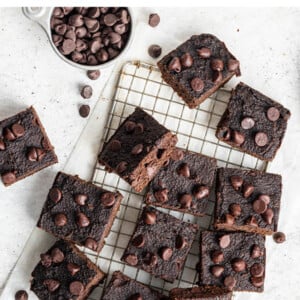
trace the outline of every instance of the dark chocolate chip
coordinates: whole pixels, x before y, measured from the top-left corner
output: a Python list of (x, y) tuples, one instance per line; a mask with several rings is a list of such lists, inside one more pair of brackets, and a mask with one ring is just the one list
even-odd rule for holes
[(121, 23), (122, 24), (115, 24), (114, 27), (114, 31), (119, 34), (121, 35), (125, 33), (127, 30), (126, 25)]
[(87, 238), (85, 242), (85, 247), (86, 247), (94, 251), (96, 251), (98, 246), (96, 241), (95, 240), (91, 238)]
[(190, 84), (192, 89), (197, 92), (201, 92), (204, 88), (204, 82), (202, 81), (203, 80), (197, 77), (196, 77), (192, 79)]
[(280, 116), (280, 114), (279, 110), (275, 107), (270, 107), (267, 111), (267, 117), (270, 121), (274, 122), (278, 120)]
[(78, 281), (73, 281), (69, 286), (69, 290), (71, 294), (77, 296), (81, 295), (84, 291), (84, 286), (82, 282)]
[(82, 15), (80, 14), (75, 14), (71, 16), (70, 16), (68, 20), (69, 25), (77, 27), (80, 27), (84, 25), (84, 20)]
[(95, 55), (90, 54), (89, 56), (88, 54), (87, 60), (87, 64), (90, 65), (97, 65), (98, 63), (98, 61)]
[(286, 237), (284, 233), (282, 232), (277, 232), (273, 234), (273, 240), (277, 243), (282, 243), (286, 241)]
[(92, 98), (91, 97), (93, 93), (93, 90), (91, 86), (87, 85), (85, 86), (83, 86), (81, 90), (81, 96), (86, 99)]
[(177, 235), (175, 241), (175, 245), (176, 249), (177, 249), (181, 250), (185, 248), (188, 244), (185, 238), (181, 235)]
[(179, 161), (177, 160), (182, 160), (184, 156), (184, 155), (183, 151), (177, 148), (176, 148), (172, 151), (171, 156), (172, 160)]
[(168, 191), (169, 193), (168, 189), (164, 188), (164, 189), (159, 190), (154, 193), (154, 196), (157, 201), (163, 203), (167, 201), (168, 201)]
[(128, 24), (130, 21), (130, 16), (129, 16), (127, 11), (126, 9), (122, 9), (120, 15), (121, 22), (124, 24)]
[(70, 14), (71, 11), (73, 11), (74, 7), (62, 7), (62, 8), (64, 15), (66, 15)]
[(59, 24), (55, 26), (54, 30), (57, 34), (62, 36), (65, 35), (65, 34), (67, 30), (67, 25), (65, 24)]
[(265, 221), (268, 225), (271, 225), (273, 220), (274, 214), (273, 210), (270, 208), (269, 208), (264, 212), (263, 217)]
[(65, 257), (63, 252), (58, 248), (55, 248), (51, 250), (51, 254), (52, 260), (54, 263), (60, 263), (64, 260), (64, 256)]
[(208, 186), (198, 185), (194, 188), (193, 193), (194, 197), (198, 200), (200, 200), (207, 197), (209, 195), (209, 191), (210, 192), (208, 187), (206, 187)]
[(180, 165), (177, 171), (178, 175), (180, 175), (184, 177), (188, 177), (186, 178), (190, 177), (190, 169), (187, 163), (184, 163)]
[(255, 263), (251, 266), (250, 271), (251, 275), (254, 277), (259, 277), (263, 276), (264, 272), (264, 268), (263, 264), (259, 263)]
[(181, 57), (181, 65), (188, 68), (189, 66), (190, 68), (193, 64), (193, 59), (190, 53), (186, 52), (188, 53), (183, 54)]
[(224, 235), (219, 238), (219, 246), (224, 249), (225, 248), (227, 248), (230, 244), (230, 237), (227, 233), (227, 235)]
[(12, 172), (8, 172), (1, 174), (1, 177), (4, 184), (9, 185), (15, 182), (16, 182), (17, 178), (16, 177), (15, 172), (11, 171)]
[(54, 202), (54, 203), (58, 203), (61, 200), (62, 194), (60, 190), (61, 189), (55, 188), (51, 188), (48, 195), (50, 200)]
[(121, 150), (121, 143), (120, 141), (115, 139), (116, 140), (112, 140), (109, 145), (109, 149), (114, 152), (117, 152)]
[(117, 33), (112, 31), (112, 32), (109, 33), (108, 36), (110, 40), (111, 45), (112, 44), (118, 44), (121, 40), (121, 35)]
[(67, 265), (67, 269), (70, 273), (72, 276), (73, 276), (80, 271), (80, 266), (74, 263), (68, 263)]
[(157, 58), (161, 55), (162, 51), (162, 48), (158, 45), (154, 44), (154, 45), (149, 46), (148, 50), (148, 54), (153, 58)]
[(115, 16), (117, 15), (111, 14), (106, 14), (104, 17), (103, 21), (105, 25), (110, 26), (110, 27), (114, 25), (118, 20), (119, 19)]
[(57, 8), (54, 8), (53, 12), (53, 16), (60, 18), (63, 18), (64, 16), (64, 14), (61, 8), (59, 7), (55, 7)]
[(58, 18), (54, 18), (56, 17), (52, 16), (50, 22), (51, 29), (54, 30), (54, 27), (59, 24), (62, 24), (63, 22), (64, 21)]
[(97, 40), (99, 39), (95, 40), (92, 40), (89, 44), (89, 50), (92, 51), (90, 52), (94, 54), (98, 52), (103, 46), (103, 43), (102, 45), (101, 40)]
[(76, 45), (74, 41), (70, 39), (65, 39), (62, 44), (61, 48), (62, 52), (64, 55), (68, 55), (76, 49)]
[(218, 71), (222, 71), (224, 67), (224, 64), (222, 60), (220, 59), (213, 59), (211, 62), (211, 66), (212, 70)]
[(88, 72), (87, 70), (87, 75), (89, 79), (93, 80), (97, 80), (100, 76), (101, 72), (100, 74), (100, 70), (89, 70)]
[(190, 208), (192, 205), (192, 195), (190, 194), (184, 194), (180, 196), (179, 201), (181, 205), (181, 208)]
[(5, 144), (2, 138), (0, 138), (0, 151), (2, 151), (6, 149)]
[(255, 213), (256, 212), (257, 214), (261, 214), (265, 212), (267, 208), (267, 206), (266, 202), (260, 199), (256, 199), (252, 204), (252, 207)]
[(41, 254), (41, 263), (43, 266), (47, 268), (51, 266), (52, 262), (52, 257), (50, 255), (46, 254)]
[(236, 279), (234, 277), (229, 275), (230, 276), (225, 277), (224, 282), (225, 287), (226, 287), (231, 291), (232, 291), (236, 284)]
[(237, 131), (233, 131), (233, 142), (238, 146), (242, 145), (244, 143), (245, 139), (244, 133), (243, 135), (242, 133)]
[(142, 134), (144, 131), (144, 125), (141, 123), (137, 123), (134, 129), (134, 133), (137, 134)]
[(159, 22), (160, 24), (160, 16), (158, 14), (154, 13), (152, 14), (150, 14), (149, 17), (148, 23), (151, 27), (155, 27), (158, 26)]
[(240, 189), (243, 183), (243, 178), (239, 176), (235, 175), (234, 175), (230, 177), (232, 187), (237, 191)]
[(264, 278), (262, 277), (251, 277), (250, 279), (253, 286), (257, 287), (258, 288), (262, 287), (264, 284)]
[(246, 225), (257, 227), (258, 227), (258, 223), (255, 217), (254, 216), (250, 216), (246, 221), (246, 223), (245, 221)]
[(24, 127), (20, 124), (16, 123), (12, 125), (11, 129), (16, 138), (21, 137), (24, 135), (25, 131)]
[(81, 117), (85, 118), (88, 117), (88, 116), (90, 112), (90, 106), (85, 104), (83, 105), (81, 105), (79, 109), (79, 113)]
[(156, 213), (153, 211), (148, 211), (144, 213), (143, 219), (146, 224), (151, 225), (156, 223)]
[(64, 37), (68, 39), (70, 39), (74, 41), (75, 43), (76, 39), (76, 34), (74, 30), (72, 29), (68, 29), (70, 30), (67, 30)]
[(238, 68), (239, 70), (239, 65), (240, 65), (239, 61), (234, 59), (229, 59), (228, 62), (228, 70), (231, 72), (237, 72)]
[(149, 265), (151, 267), (155, 267), (153, 266), (157, 265), (158, 261), (158, 258), (155, 254), (147, 253), (146, 257), (145, 264)]
[(214, 71), (212, 75), (212, 79), (213, 83), (218, 84), (223, 80), (223, 77), (222, 72), (218, 71)]
[(145, 243), (145, 239), (143, 235), (141, 234), (137, 236), (133, 239), (132, 244), (134, 247), (141, 248), (143, 247)]
[(139, 144), (135, 145), (132, 149), (131, 154), (136, 155), (140, 154), (143, 150), (143, 144)]
[(241, 214), (242, 210), (240, 204), (236, 203), (232, 203), (231, 205), (230, 203), (229, 210), (230, 214), (235, 217), (239, 217)]
[(201, 58), (209, 58), (211, 55), (211, 50), (209, 48), (203, 47), (197, 50), (198, 54)]
[(90, 225), (90, 221), (88, 217), (83, 213), (79, 212), (77, 215), (77, 223), (79, 227), (86, 227)]
[(65, 214), (59, 213), (60, 214), (56, 214), (54, 220), (56, 226), (61, 227), (65, 226), (67, 223), (67, 218)]
[(138, 264), (138, 257), (134, 254), (130, 254), (126, 255), (124, 259), (127, 264), (134, 266)]
[(109, 207), (113, 206), (116, 200), (115, 198), (115, 194), (111, 192), (106, 192), (102, 194), (101, 193), (100, 200), (101, 202), (104, 207)]
[(171, 71), (175, 71), (177, 73), (181, 72), (181, 66), (180, 59), (177, 57), (173, 57), (169, 64), (168, 65), (168, 70)]
[(43, 281), (43, 285), (45, 285), (50, 293), (51, 293), (58, 289), (60, 285), (60, 282), (56, 280), (52, 279), (47, 279)]
[(27, 155), (27, 159), (33, 162), (39, 161), (42, 160), (42, 159), (45, 155), (46, 154), (44, 150), (39, 148), (34, 147), (30, 147), (28, 150)]
[(232, 269), (236, 272), (241, 272), (245, 270), (246, 269), (246, 265), (245, 261), (241, 258), (237, 258), (233, 259), (231, 263), (232, 267)]
[[(78, 27), (75, 29), (75, 33), (77, 37), (78, 38), (80, 39), (86, 37), (88, 32), (86, 28), (87, 27)], [(87, 43), (85, 43), (85, 42), (81, 40), (77, 40), (76, 43), (76, 49), (79, 51), (81, 51), (87, 49)], [(82, 46), (80, 47), (77, 42), (79, 41), (84, 42), (84, 46)], [(81, 48), (79, 49), (77, 48)], [(82, 48), (82, 50), (81, 49)]]
[(234, 217), (230, 214), (225, 214), (224, 219), (224, 223), (227, 225), (233, 225), (235, 221)]
[(224, 267), (219, 265), (216, 265), (211, 267), (211, 272), (214, 277), (220, 277), (224, 271)]
[(258, 199), (263, 201), (268, 205), (269, 204), (271, 199), (270, 200), (270, 196), (265, 194), (261, 194), (258, 198)]
[(258, 132), (257, 134), (256, 132), (255, 138), (255, 142), (257, 146), (262, 147), (268, 144), (268, 137), (266, 133), (262, 132)]
[(122, 161), (117, 165), (116, 170), (116, 172), (120, 174), (122, 173), (127, 169), (128, 163), (124, 161)]
[(79, 39), (77, 40), (76, 41), (76, 51), (80, 52), (86, 50), (88, 47), (87, 43), (84, 41), (80, 39)]
[(83, 59), (84, 55), (84, 54), (77, 51), (75, 51), (71, 53), (71, 59), (75, 62), (79, 62)]
[(255, 120), (254, 122), (253, 118), (249, 117), (245, 117), (241, 122), (241, 127), (246, 130), (249, 129), (251, 129), (255, 124)]
[(164, 261), (168, 261), (172, 256), (173, 254), (173, 250), (171, 248), (167, 247), (163, 247), (161, 250), (161, 257)]
[(256, 245), (253, 245), (251, 252), (251, 257), (255, 259), (256, 258), (263, 256), (263, 252), (258, 245), (254, 244)]
[(136, 123), (132, 121), (128, 121), (124, 124), (125, 130), (127, 133), (132, 133), (134, 130), (136, 126)]
[(55, 45), (56, 46), (58, 47), (62, 42), (63, 41), (63, 37), (59, 35), (53, 34), (52, 37), (52, 39)]
[(212, 261), (216, 264), (218, 264), (224, 261), (224, 256), (223, 252), (219, 250), (216, 250), (211, 253), (211, 257)]
[(254, 191), (254, 186), (248, 183), (244, 183), (243, 188), (243, 197), (246, 198), (250, 197)]
[(100, 9), (99, 7), (90, 7), (88, 10), (88, 11), (87, 15), (91, 18), (98, 18), (100, 15), (101, 14)]
[(75, 201), (78, 205), (83, 206), (85, 205), (88, 198), (89, 197), (85, 194), (76, 194), (74, 198)]
[(20, 290), (16, 292), (15, 296), (15, 300), (27, 300), (28, 298), (28, 293), (24, 290)]

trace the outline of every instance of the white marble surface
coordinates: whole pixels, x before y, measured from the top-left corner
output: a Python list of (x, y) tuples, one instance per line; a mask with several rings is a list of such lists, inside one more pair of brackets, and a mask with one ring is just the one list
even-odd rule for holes
[[(279, 228), (287, 234), (287, 243), (278, 246), (268, 239), (268, 263), (267, 272), (268, 290), (273, 290), (272, 295), (268, 295), (268, 299), (300, 299), (300, 292), (298, 287), (300, 283), (300, 226), (298, 222), (300, 207), (298, 196), (298, 185), (300, 181), (300, 152), (298, 144), (300, 137), (300, 103), (299, 99), (300, 89), (300, 63), (299, 59), (300, 49), (300, 9), (290, 8), (262, 8), (258, 10), (254, 8), (202, 8), (185, 9), (167, 8), (140, 8), (135, 10), (139, 22), (134, 42), (127, 57), (133, 59), (138, 59), (155, 62), (147, 56), (147, 46), (155, 42), (162, 46), (164, 54), (193, 33), (212, 32), (225, 41), (234, 54), (239, 58), (242, 64), (242, 80), (281, 102), (292, 111), (292, 117), (289, 122), (287, 134), (281, 149), (269, 170), (282, 174), (284, 185)], [(26, 19), (18, 8), (0, 8), (0, 120), (30, 105), (34, 105), (39, 114), (58, 155), (60, 163), (41, 172), (8, 188), (0, 187), (0, 234), (1, 238), (0, 255), (0, 286), (4, 286), (6, 280), (23, 248), (26, 241), (37, 219), (48, 189), (57, 171), (63, 168), (87, 120), (78, 117), (78, 104), (88, 102), (94, 106), (110, 70), (104, 71), (101, 79), (95, 82), (89, 81), (83, 72), (66, 64), (58, 58), (50, 47), (47, 37), (39, 26)], [(91, 173), (91, 163), (89, 158), (82, 157), (73, 170), (89, 180)], [(88, 82), (94, 87), (94, 97), (90, 100), (82, 100), (78, 92), (79, 86)], [(159, 11), (162, 21), (158, 28), (153, 29), (146, 25), (148, 12)], [(263, 294), (256, 299), (266, 299)], [(232, 87), (238, 80), (232, 80)]]

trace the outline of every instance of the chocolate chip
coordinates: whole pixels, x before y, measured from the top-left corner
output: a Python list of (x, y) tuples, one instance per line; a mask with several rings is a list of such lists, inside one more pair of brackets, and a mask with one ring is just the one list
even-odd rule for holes
[(159, 190), (154, 193), (154, 196), (157, 201), (163, 203), (167, 201), (168, 201), (168, 191), (169, 193), (168, 189), (164, 188), (164, 189)]
[(88, 117), (88, 116), (90, 112), (90, 107), (91, 106), (87, 105), (83, 104), (85, 105), (81, 105), (79, 109), (79, 113), (81, 117), (85, 118)]
[(257, 134), (256, 132), (255, 138), (255, 142), (257, 146), (262, 147), (268, 144), (268, 137), (266, 133), (262, 132), (258, 132)]
[(63, 41), (63, 37), (59, 35), (53, 34), (52, 37), (52, 39), (55, 45), (56, 46), (58, 47), (61, 43)]
[(84, 58), (84, 54), (76, 51), (75, 51), (71, 53), (71, 59), (75, 62), (79, 62)]
[(224, 249), (225, 248), (227, 248), (230, 244), (230, 237), (227, 233), (227, 235), (224, 235), (219, 238), (219, 246)]
[(269, 208), (264, 212), (263, 217), (265, 221), (268, 225), (271, 225), (273, 220), (274, 214), (273, 210), (270, 208)]
[(258, 288), (262, 287), (264, 283), (264, 278), (262, 277), (251, 277), (250, 279), (253, 286), (257, 287)]
[(140, 154), (143, 150), (143, 144), (139, 144), (135, 145), (132, 149), (131, 154), (136, 155)]
[(234, 175), (230, 177), (232, 187), (237, 191), (240, 189), (243, 183), (243, 178), (239, 176), (235, 175)]
[(85, 247), (86, 247), (94, 251), (96, 251), (98, 246), (96, 241), (95, 240), (91, 238), (87, 238), (85, 242)]
[(163, 247), (161, 250), (161, 257), (164, 261), (168, 261), (172, 256), (173, 254), (173, 250), (171, 248), (167, 247)]
[(280, 114), (279, 110), (275, 107), (270, 107), (267, 111), (267, 117), (270, 121), (274, 122), (278, 120), (280, 116)]
[(129, 254), (127, 255), (126, 255), (124, 259), (126, 263), (132, 266), (134, 266), (138, 264), (138, 257), (134, 254)]
[(258, 198), (258, 199), (263, 201), (268, 205), (270, 202), (270, 196), (265, 194), (261, 194)]
[(82, 214), (81, 212), (77, 214), (77, 223), (79, 227), (86, 227), (90, 225), (90, 221), (88, 217), (83, 213)]
[(187, 163), (184, 163), (180, 165), (177, 171), (178, 175), (180, 175), (184, 177), (188, 177), (186, 178), (190, 177), (190, 169)]
[(51, 188), (48, 195), (49, 199), (55, 203), (57, 203), (61, 200), (62, 196), (62, 191), (61, 193), (60, 189), (56, 188)]
[(200, 200), (207, 197), (209, 194), (209, 188), (206, 186), (200, 185), (196, 185), (196, 186), (193, 191), (193, 193), (194, 197), (198, 200)]
[(245, 117), (241, 122), (241, 127), (246, 130), (249, 129), (251, 129), (255, 124), (255, 120), (254, 122), (253, 118), (249, 117)]
[(25, 131), (24, 127), (20, 124), (16, 123), (12, 125), (11, 129), (16, 138), (21, 137), (24, 135)]
[(80, 14), (75, 14), (71, 16), (70, 16), (68, 20), (69, 25), (77, 27), (80, 27), (84, 25), (84, 20), (82, 15)]
[(97, 80), (100, 76), (101, 72), (100, 74), (100, 70), (89, 70), (88, 72), (87, 70), (87, 75), (89, 79), (93, 80)]
[(60, 285), (60, 282), (56, 280), (52, 279), (47, 279), (43, 281), (43, 285), (45, 285), (50, 293), (51, 293), (58, 289)]
[(67, 269), (70, 273), (72, 276), (73, 276), (80, 271), (80, 266), (74, 263), (68, 263), (67, 265)]
[(27, 300), (28, 298), (28, 293), (24, 290), (20, 290), (16, 292), (15, 296), (15, 300)]
[(27, 154), (27, 158), (28, 160), (33, 162), (40, 161), (45, 155), (45, 151), (42, 149), (37, 148), (33, 147), (30, 147), (28, 150)]
[(203, 80), (197, 77), (196, 77), (192, 79), (190, 84), (192, 89), (197, 92), (201, 92), (204, 88), (204, 82), (202, 81)]
[(141, 234), (137, 236), (133, 239), (132, 244), (134, 247), (141, 248), (143, 247), (145, 243), (145, 239), (143, 235)]
[[(67, 25), (65, 24), (59, 24), (55, 26), (54, 30), (57, 34), (62, 36), (65, 35), (65, 34), (67, 30)], [(67, 39), (67, 36), (66, 37)]]
[(189, 66), (190, 68), (193, 64), (193, 58), (190, 53), (186, 52), (188, 53), (183, 54), (181, 57), (181, 65), (188, 68)]
[(67, 223), (67, 218), (65, 214), (60, 213), (56, 215), (54, 219), (55, 225), (59, 227), (62, 227), (66, 225)]
[[(80, 52), (86, 50), (88, 46), (86, 42), (82, 40), (78, 39), (77, 41), (76, 39), (76, 51)], [(84, 53), (83, 56), (85, 55)]]
[(211, 55), (211, 50), (209, 48), (203, 47), (197, 50), (198, 54), (201, 58), (209, 58)]
[(263, 276), (264, 272), (264, 268), (263, 264), (259, 263), (255, 263), (251, 266), (250, 271), (251, 275), (254, 277), (259, 277)]
[(253, 245), (251, 252), (251, 257), (253, 258), (257, 258), (263, 256), (263, 252), (258, 245), (254, 244), (256, 245)]
[(211, 62), (211, 66), (212, 70), (218, 71), (222, 71), (224, 67), (224, 64), (222, 60), (220, 59), (213, 59)]
[(136, 126), (136, 123), (131, 121), (126, 121), (125, 125), (124, 123), (125, 131), (128, 133), (132, 133), (134, 130)]
[(91, 53), (95, 54), (96, 53), (100, 50), (103, 46), (100, 40), (92, 40), (89, 44), (89, 46)]
[(8, 172), (1, 174), (1, 176), (2, 180), (5, 185), (9, 185), (15, 182), (16, 182), (17, 178), (16, 177), (15, 172), (11, 171), (12, 172)]
[(52, 260), (54, 263), (61, 263), (64, 259), (64, 254), (59, 248), (55, 248), (51, 250), (51, 254)]
[(121, 150), (121, 142), (118, 140), (115, 139), (111, 141), (109, 145), (109, 149), (114, 152), (117, 152)]
[(64, 17), (63, 10), (62, 12), (61, 8), (57, 7), (53, 10), (53, 16), (60, 18), (63, 18)]
[(224, 261), (224, 256), (223, 252), (219, 250), (216, 250), (212, 252), (211, 257), (212, 261), (216, 264), (218, 264)]
[(92, 87), (88, 85), (86, 85), (82, 87), (81, 92), (81, 96), (86, 99), (88, 99), (92, 97), (93, 91)]
[(154, 44), (155, 45), (151, 45), (148, 49), (148, 54), (153, 58), (157, 58), (161, 55), (162, 51), (162, 48), (158, 45)]
[(120, 174), (122, 173), (127, 169), (128, 163), (124, 161), (122, 161), (117, 165), (116, 170), (116, 172)]
[(175, 241), (175, 245), (176, 249), (177, 249), (181, 250), (185, 248), (188, 244), (185, 238), (181, 235), (177, 235)]
[[(76, 37), (80, 39), (86, 37), (88, 32), (86, 28), (87, 27), (77, 27), (75, 30)], [(87, 43), (81, 40), (77, 40), (76, 43), (76, 50), (80, 51), (88, 49), (87, 48)]]
[(0, 138), (0, 151), (2, 151), (6, 149), (5, 144), (3, 140), (3, 139)]
[(102, 194), (101, 193), (100, 200), (101, 202), (104, 207), (109, 207), (113, 206), (116, 200), (115, 198), (115, 194), (111, 192), (106, 192)]
[(84, 194), (76, 194), (74, 198), (75, 201), (78, 205), (83, 206), (85, 205), (88, 198), (88, 196)]
[(239, 217), (241, 214), (242, 210), (240, 204), (236, 203), (232, 203), (231, 205), (230, 203), (229, 210), (230, 214), (235, 217)]
[(177, 160), (182, 160), (184, 156), (184, 155), (183, 151), (177, 148), (176, 148), (172, 151), (171, 156), (172, 160), (179, 161)]
[(221, 127), (220, 129), (219, 127), (218, 134), (218, 138), (219, 138), (225, 141), (229, 141), (231, 138), (231, 132), (230, 128), (226, 127)]
[(238, 68), (239, 70), (239, 65), (240, 65), (239, 61), (234, 59), (229, 59), (228, 62), (228, 70), (231, 72), (237, 72)]
[(212, 79), (213, 83), (217, 84), (221, 82), (223, 80), (223, 76), (221, 72), (217, 71), (214, 71), (212, 75)]
[(158, 261), (158, 257), (155, 254), (147, 253), (145, 261), (145, 264), (149, 265), (151, 267), (155, 267), (153, 266), (157, 265)]
[(277, 243), (282, 243), (286, 241), (286, 237), (284, 233), (282, 232), (277, 232), (273, 234), (273, 240)]
[(126, 26), (127, 25), (120, 23), (122, 24), (115, 24), (114, 27), (114, 31), (121, 35), (125, 33), (127, 29)]
[(148, 211), (144, 213), (143, 219), (146, 224), (151, 225), (156, 223), (156, 213), (153, 211)]
[(260, 199), (255, 200), (252, 204), (252, 207), (255, 213), (256, 212), (257, 214), (261, 214), (265, 212), (267, 208), (267, 206), (266, 202)]
[(41, 254), (41, 263), (43, 266), (47, 268), (51, 266), (52, 262), (52, 257), (50, 255), (46, 254)]
[(158, 14), (154, 13), (152, 14), (150, 14), (149, 17), (148, 23), (151, 27), (155, 27), (158, 26), (159, 22), (160, 24), (160, 16)]
[(144, 125), (141, 123), (137, 123), (134, 129), (134, 133), (137, 134), (142, 134), (144, 131)]
[(71, 294), (77, 296), (81, 295), (84, 291), (84, 286), (82, 282), (78, 281), (73, 281), (69, 286), (69, 290)]
[(258, 223), (255, 217), (254, 216), (250, 216), (246, 221), (246, 223), (245, 221), (246, 225), (257, 227), (258, 227)]
[(211, 268), (211, 272), (215, 278), (216, 276), (217, 278), (221, 276), (224, 271), (224, 267), (219, 265), (214, 265), (216, 266), (212, 266)]
[(234, 217), (230, 214), (225, 214), (224, 219), (224, 223), (227, 225), (233, 225), (235, 221)]
[(190, 208), (192, 204), (192, 195), (190, 194), (184, 194), (180, 196), (179, 201), (181, 205), (181, 208)]
[(168, 70), (171, 71), (175, 71), (177, 73), (181, 72), (181, 66), (180, 59), (177, 57), (173, 57), (169, 64), (168, 65)]
[(64, 55), (68, 55), (76, 49), (76, 45), (74, 41), (70, 39), (65, 39), (62, 44), (61, 49), (61, 50)]
[(114, 25), (118, 20), (118, 18), (113, 14), (106, 14), (104, 17), (103, 21), (105, 25), (110, 26), (110, 27)]
[(236, 284), (236, 279), (232, 276), (226, 276), (224, 280), (224, 284), (226, 288), (227, 287), (230, 291), (232, 291)]
[(231, 265), (232, 265), (232, 269), (236, 272), (241, 272), (245, 270), (246, 268), (246, 264), (244, 260), (240, 258), (236, 258), (232, 260)]
[(242, 133), (237, 131), (233, 131), (233, 142), (238, 146), (242, 145), (244, 143), (245, 139), (244, 133), (243, 135)]
[(94, 56), (96, 55), (91, 55), (93, 54), (87, 56), (87, 64), (90, 65), (97, 65), (98, 62), (96, 57)]
[(87, 15), (91, 18), (98, 18), (100, 15), (101, 14), (100, 9), (99, 7), (90, 7), (88, 10), (88, 11)]
[(244, 183), (243, 188), (243, 197), (246, 198), (250, 197), (254, 191), (254, 186), (248, 183)]
[(137, 293), (133, 295), (128, 298), (125, 299), (127, 300), (143, 300), (143, 298), (140, 293)]

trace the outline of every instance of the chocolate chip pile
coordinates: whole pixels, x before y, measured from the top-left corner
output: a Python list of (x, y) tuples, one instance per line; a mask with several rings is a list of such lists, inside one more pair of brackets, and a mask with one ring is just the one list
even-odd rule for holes
[(121, 53), (128, 41), (131, 29), (131, 18), (127, 8), (123, 7), (56, 7), (53, 11), (50, 23), (52, 32), (52, 39), (55, 45), (62, 54), (74, 62), (85, 65), (99, 65), (113, 59)]

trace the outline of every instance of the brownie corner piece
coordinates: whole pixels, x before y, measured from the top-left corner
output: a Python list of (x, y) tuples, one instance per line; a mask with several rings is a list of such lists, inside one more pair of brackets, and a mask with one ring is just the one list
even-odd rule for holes
[(244, 232), (232, 232), (210, 231), (201, 232), (200, 245), (200, 270), (199, 283), (202, 285), (213, 285), (225, 287), (231, 291), (263, 292), (264, 287), (266, 259), (265, 236), (260, 234)]
[(229, 52), (224, 43), (215, 36), (211, 34), (202, 34), (198, 35), (194, 35), (189, 39), (165, 56), (158, 62), (158, 66), (162, 74), (162, 78), (169, 84), (186, 103), (191, 108), (195, 108), (218, 89), (222, 86), (235, 75), (239, 76), (240, 72), (239, 61)]
[(287, 122), (291, 114), (284, 106), (249, 86), (241, 82), (235, 88), (232, 92), (228, 105), (217, 127), (216, 133), (216, 137), (220, 140), (244, 152), (266, 161), (272, 161), (281, 145), (287, 128)]
[(215, 178), (216, 164), (216, 159), (193, 152), (175, 148), (167, 165), (162, 168), (153, 179), (149, 185), (149, 189), (146, 195), (145, 200), (147, 204), (175, 210), (199, 216), (205, 215), (209, 200), (214, 197), (213, 188)]
[(159, 277), (169, 282), (174, 282), (181, 272), (185, 262), (186, 258), (194, 240), (198, 229), (198, 225), (182, 221), (172, 216), (162, 212), (152, 207), (145, 207), (139, 219), (134, 232), (122, 257), (121, 260), (132, 266), (139, 268), (157, 277)]
[(123, 197), (119, 192), (111, 192), (103, 189), (89, 182), (83, 180), (78, 177), (59, 172), (55, 179), (52, 187), (49, 191), (47, 198), (42, 210), (37, 226), (59, 238), (67, 240), (88, 248), (94, 251), (99, 252), (102, 248), (104, 244), (104, 239), (108, 234), (118, 211)]
[(0, 122), (0, 172), (2, 181), (6, 187), (53, 164), (58, 162), (54, 149), (50, 142), (43, 126), (34, 108), (30, 107), (25, 110)]
[(111, 138), (104, 144), (101, 152), (98, 157), (99, 163), (105, 166), (106, 170), (117, 174), (132, 186), (135, 191), (141, 192), (158, 171), (168, 160), (171, 153), (177, 142), (177, 137), (173, 133), (157, 122), (154, 118), (139, 107), (136, 107), (134, 112), (126, 118), (124, 122), (119, 127)]
[(73, 244), (59, 239), (46, 253), (41, 254), (41, 259), (32, 272), (31, 289), (38, 297), (40, 299), (47, 299), (51, 300), (64, 299), (74, 299), (81, 300), (86, 299), (94, 287), (100, 283), (104, 279), (105, 275), (100, 269), (79, 250)]
[(136, 300), (140, 299), (159, 300), (167, 300), (168, 298), (164, 296), (160, 293), (141, 283), (125, 275), (119, 271), (115, 271), (112, 275), (112, 277), (108, 285), (105, 289), (102, 300), (120, 300), (129, 299)]
[(254, 232), (262, 234), (271, 234), (277, 231), (278, 222), (280, 210), (281, 193), (282, 185), (282, 179), (280, 175), (265, 172), (256, 170), (250, 170), (230, 168), (220, 168), (217, 172), (216, 188), (217, 194), (217, 198), (215, 208), (215, 220), (214, 225), (216, 229), (221, 230), (241, 231)]

